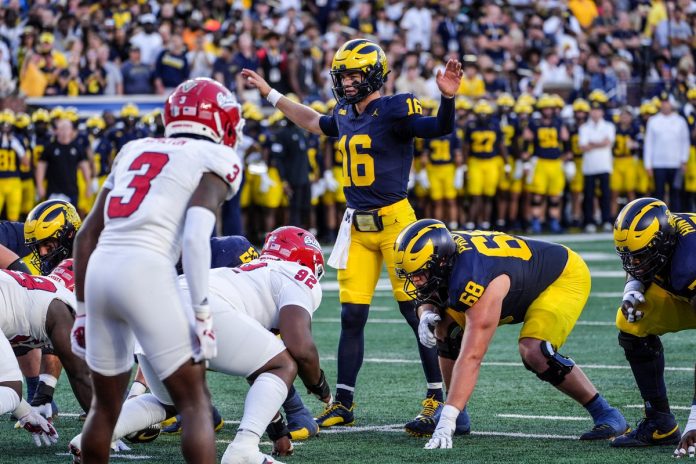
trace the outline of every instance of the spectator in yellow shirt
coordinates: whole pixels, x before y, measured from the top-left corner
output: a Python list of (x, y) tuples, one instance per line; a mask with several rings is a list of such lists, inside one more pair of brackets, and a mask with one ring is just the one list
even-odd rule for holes
[(478, 72), (478, 67), (474, 57), (464, 57), (464, 75), (461, 81), (457, 94), (473, 98), (477, 98), (483, 96), (485, 93), (485, 84), (481, 76)]
[(39, 37), (39, 42), (36, 49), (36, 53), (41, 57), (37, 65), (46, 78), (47, 86), (45, 90), (45, 95), (56, 95), (58, 87), (57, 79), (61, 70), (68, 68), (68, 63), (65, 55), (58, 51), (53, 49), (54, 40), (54, 35), (49, 32), (44, 32)]
[(598, 10), (594, 0), (568, 0), (568, 7), (584, 30), (591, 26), (594, 20), (598, 15)]

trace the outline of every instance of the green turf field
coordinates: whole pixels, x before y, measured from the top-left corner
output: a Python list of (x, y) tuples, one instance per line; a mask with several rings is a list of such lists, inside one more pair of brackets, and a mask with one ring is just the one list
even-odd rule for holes
[[(586, 411), (549, 385), (541, 382), (521, 365), (516, 345), (519, 326), (500, 327), (486, 358), (477, 387), (469, 406), (472, 423), (472, 436), (455, 438), (453, 450), (422, 450), (426, 440), (411, 438), (402, 431), (403, 424), (417, 414), (425, 391), (424, 378), (419, 364), (415, 339), (391, 297), (385, 274), (379, 284), (366, 332), (365, 361), (358, 380), (356, 395), (356, 422), (355, 427), (323, 431), (318, 438), (296, 444), (295, 455), (283, 460), (290, 463), (358, 463), (549, 462), (606, 463), (669, 462), (672, 448), (632, 450), (611, 449), (608, 442), (579, 442), (576, 437), (593, 425)], [(619, 408), (633, 425), (642, 416), (641, 399), (616, 338), (617, 332), (613, 323), (624, 281), (619, 262), (606, 235), (599, 239), (567, 236), (562, 240), (584, 256), (593, 274), (592, 296), (579, 322), (562, 351), (581, 365), (608, 401)], [(62, 410), (73, 415), (60, 417), (57, 423), (60, 439), (57, 447), (36, 449), (27, 432), (12, 429), (12, 422), (3, 417), (0, 432), (0, 463), (68, 463), (67, 443), (82, 427), (76, 416), (78, 407), (63, 377), (57, 391), (57, 401)], [(673, 408), (680, 423), (686, 421), (693, 391), (693, 332), (684, 332), (663, 337), (667, 366), (666, 378)], [(324, 278), (324, 300), (315, 316), (313, 330), (327, 376), (333, 385), (336, 373), (335, 359), (340, 325), (335, 271)], [(214, 401), (228, 422), (217, 436), (218, 457), (222, 455), (228, 442), (232, 439), (240, 416), (247, 387), (243, 380), (212, 373), (208, 378)], [(113, 462), (140, 460), (146, 462), (172, 463), (183, 462), (176, 437), (161, 437), (153, 443), (133, 446), (131, 452), (113, 456)], [(305, 395), (306, 402), (315, 414), (322, 409), (317, 401)], [(261, 449), (271, 451), (267, 439)]]

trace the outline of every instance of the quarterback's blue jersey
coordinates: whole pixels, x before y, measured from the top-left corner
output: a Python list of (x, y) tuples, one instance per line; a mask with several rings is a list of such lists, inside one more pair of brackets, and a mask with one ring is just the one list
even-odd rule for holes
[(675, 295), (689, 299), (694, 298), (696, 294), (696, 214), (692, 213), (676, 213), (675, 216), (677, 232), (677, 239), (674, 251), (670, 262), (656, 275), (655, 280), (659, 285), (671, 293)]
[(23, 257), (31, 253), (31, 250), (25, 246), (24, 235), (24, 225), (22, 222), (2, 221), (0, 223), (0, 244), (11, 250), (20, 257)]
[(495, 232), (452, 232), (457, 249), (448, 287), (448, 307), (459, 312), (465, 312), (479, 299), (491, 281), (502, 274), (506, 274), (510, 279), (510, 290), (503, 302), (501, 318), (506, 323), (518, 323), (523, 322), (528, 307), (548, 286), (558, 278), (565, 268), (568, 258), (568, 250), (561, 245)]
[(413, 94), (405, 93), (392, 96), (384, 96), (370, 102), (363, 113), (357, 114), (353, 106), (338, 104), (331, 115), (321, 117), (320, 126), (325, 135), (338, 138), (338, 149), (343, 157), (344, 191), (348, 207), (360, 210), (377, 209), (397, 202), (407, 197), (407, 185), (414, 152), (413, 139), (414, 135), (408, 126), (412, 119), (435, 119), (423, 117), (421, 104)]
[(533, 121), (529, 127), (533, 134), (533, 155), (539, 158), (555, 160), (561, 157), (563, 148), (561, 138), (562, 121), (558, 118), (554, 117), (550, 123), (546, 123), (541, 120)]

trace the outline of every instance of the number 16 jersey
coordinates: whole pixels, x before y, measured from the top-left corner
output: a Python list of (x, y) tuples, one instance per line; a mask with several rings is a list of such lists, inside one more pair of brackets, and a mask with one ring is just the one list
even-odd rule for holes
[(228, 184), (228, 200), (238, 192), (242, 177), (242, 164), (233, 148), (203, 140), (186, 138), (146, 138), (130, 142), (123, 147), (114, 161), (111, 172), (103, 187), (110, 189), (104, 207), (104, 228), (99, 239), (99, 246), (139, 247), (160, 253), (175, 262), (180, 254), (184, 221), (191, 195), (199, 185), (202, 175), (207, 172), (215, 174)]
[(473, 231), (471, 232), (454, 232), (452, 236), (455, 242), (457, 249), (448, 287), (449, 293), (448, 306), (457, 312), (464, 312), (476, 303), (492, 280), (504, 274), (510, 278), (510, 291), (504, 299), (500, 318), (507, 323), (518, 323), (523, 322), (528, 307), (543, 291), (561, 275), (568, 261), (568, 250), (562, 245), (519, 237), (502, 233)]

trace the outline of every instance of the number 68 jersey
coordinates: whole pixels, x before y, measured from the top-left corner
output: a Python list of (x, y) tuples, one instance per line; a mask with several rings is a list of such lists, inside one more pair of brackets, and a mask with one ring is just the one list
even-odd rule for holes
[(561, 245), (495, 232), (471, 231), (473, 232), (453, 232), (452, 236), (457, 248), (449, 282), (448, 307), (458, 312), (464, 312), (476, 303), (491, 281), (501, 275), (506, 274), (510, 280), (510, 289), (502, 304), (501, 319), (508, 323), (518, 323), (523, 322), (528, 307), (543, 291), (561, 275), (568, 261), (568, 249)]
[(62, 301), (72, 309), (76, 306), (74, 294), (59, 284), (55, 284), (50, 278), (29, 275), (20, 272), (5, 270), (0, 270), (0, 329), (13, 346), (20, 346), (38, 347), (51, 344), (46, 331), (46, 319), (49, 306), (56, 299)]
[(203, 174), (210, 171), (228, 184), (228, 200), (238, 192), (242, 177), (242, 165), (235, 151), (229, 147), (204, 140), (183, 138), (146, 138), (130, 142), (123, 147), (114, 161), (112, 170), (103, 187), (110, 189), (104, 207), (104, 228), (99, 239), (99, 246), (142, 247), (163, 254), (175, 261), (180, 254), (181, 238), (186, 211), (192, 194), (198, 186)]
[[(260, 258), (235, 268), (218, 268), (210, 271), (209, 281), (211, 310), (214, 314), (224, 308), (231, 307), (257, 321), (267, 330), (277, 329), (280, 309), (291, 304), (304, 308), (311, 318), (321, 302), (322, 294), (321, 286), (310, 269), (297, 263), (265, 258)], [(181, 276), (179, 283), (182, 289), (186, 289), (186, 280)]]

